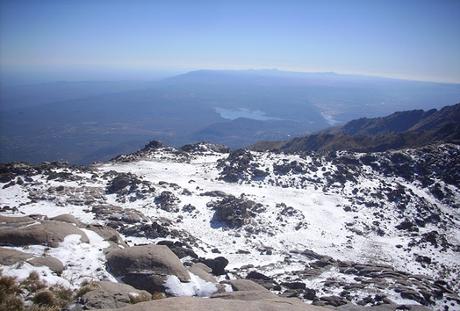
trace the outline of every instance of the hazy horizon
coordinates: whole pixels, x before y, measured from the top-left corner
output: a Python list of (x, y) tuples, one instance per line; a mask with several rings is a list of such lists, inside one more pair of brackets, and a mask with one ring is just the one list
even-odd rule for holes
[(9, 81), (97, 80), (145, 80), (201, 69), (277, 69), (287, 71), (310, 72), (331, 72), (437, 82), (460, 83), (460, 35), (460, 2), (447, 0), (439, 1), (327, 1), (287, 1), (282, 3), (273, 1), (231, 2), (207, 1), (129, 1), (107, 1), (5, 1), (0, 2), (0, 72), (3, 84)]
[(433, 83), (459, 85), (460, 82), (439, 81), (399, 77), (395, 76), (343, 72), (325, 71), (304, 71), (286, 70), (275, 68), (243, 68), (239, 69), (217, 68), (194, 68), (179, 70), (180, 69), (139, 71), (114, 70), (108, 71), (79, 71), (51, 72), (35, 71), (1, 72), (0, 77), (0, 82), (5, 87), (30, 85), (46, 83), (63, 82), (121, 82), (125, 81), (142, 82), (153, 82), (193, 72), (204, 71), (252, 72), (264, 72), (271, 71), (301, 74), (316, 74), (320, 75), (327, 74), (341, 76), (353, 76), (365, 78), (377, 78), (417, 82), (429, 82)]
[(77, 163), (105, 160), (122, 153), (134, 151), (150, 140), (156, 139), (175, 146), (204, 140), (239, 148), (261, 141), (300, 137), (363, 117), (382, 117), (398, 111), (440, 109), (460, 102), (460, 0), (384, 0), (367, 1), (361, 0), (215, 1), (75, 0), (0, 0), (0, 162), (21, 160), (34, 162), (62, 159)]

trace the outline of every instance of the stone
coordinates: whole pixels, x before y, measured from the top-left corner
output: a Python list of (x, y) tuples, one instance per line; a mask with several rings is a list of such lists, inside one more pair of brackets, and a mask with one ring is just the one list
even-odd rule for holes
[(204, 264), (202, 263), (194, 263), (188, 270), (195, 275), (208, 282), (214, 283), (218, 283), (216, 277), (211, 274), (212, 273), (212, 269)]
[(274, 294), (268, 291), (256, 290), (250, 290), (248, 291), (239, 291), (229, 292), (219, 293), (213, 294), (210, 298), (230, 299), (231, 300), (241, 300), (250, 301), (254, 300), (273, 299), (278, 297)]
[(179, 259), (167, 246), (161, 245), (145, 245), (143, 246), (135, 246), (122, 249), (117, 249), (112, 251), (106, 256), (107, 260), (107, 265), (110, 272), (116, 276), (120, 277), (124, 282), (133, 286), (139, 289), (144, 289), (150, 292), (158, 291), (162, 291), (164, 282), (168, 276), (173, 275), (183, 282), (190, 282), (190, 275)]
[(3, 245), (22, 246), (31, 245), (42, 245), (52, 247), (57, 247), (59, 243), (63, 241), (65, 237), (72, 234), (79, 234), (82, 242), (89, 242), (88, 238), (84, 232), (71, 224), (63, 222), (50, 220), (43, 220), (39, 222), (37, 221), (33, 223), (20, 223), (0, 224), (0, 244)]
[(51, 218), (51, 220), (59, 221), (69, 223), (75, 224), (77, 226), (81, 226), (81, 222), (72, 215), (70, 214), (62, 214)]
[(44, 256), (40, 257), (35, 257), (27, 261), (34, 266), (46, 266), (50, 268), (51, 270), (59, 275), (64, 271), (64, 266), (62, 262), (58, 259), (54, 257), (50, 256)]
[(234, 279), (236, 280), (231, 280), (227, 282), (232, 286), (232, 287), (234, 291), (255, 291), (253, 290), (262, 291), (268, 291), (266, 288), (250, 280), (244, 279)]
[(91, 284), (94, 289), (86, 293), (81, 297), (80, 302), (84, 309), (102, 309), (106, 308), (113, 309), (128, 306), (136, 301), (137, 297), (141, 296), (145, 300), (151, 300), (151, 294), (146, 291), (137, 289), (129, 285), (120, 283), (115, 283), (106, 281), (92, 282)]
[(226, 274), (225, 267), (228, 265), (229, 261), (225, 258), (221, 256), (220, 256), (213, 259), (200, 259), (200, 262), (202, 262), (207, 266), (211, 268), (214, 275), (222, 275)]
[(17, 250), (5, 248), (0, 248), (0, 264), (8, 266), (16, 263), (25, 261), (33, 257), (31, 254), (28, 254)]
[[(149, 311), (153, 310), (158, 311), (207, 311), (211, 310), (228, 311), (239, 311), (243, 310), (248, 311), (330, 311), (330, 309), (309, 305), (304, 303), (297, 299), (273, 298), (274, 299), (252, 300), (220, 299), (218, 298), (212, 299), (192, 297), (176, 297), (172, 298), (169, 298), (140, 303), (115, 310), (122, 311)], [(104, 309), (107, 311), (112, 309)]]

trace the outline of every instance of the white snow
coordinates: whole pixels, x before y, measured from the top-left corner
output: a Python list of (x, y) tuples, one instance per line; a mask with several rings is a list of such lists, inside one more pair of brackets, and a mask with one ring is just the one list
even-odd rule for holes
[[(376, 210), (357, 203), (352, 206), (354, 210), (346, 212), (343, 207), (351, 205), (349, 197), (360, 196), (367, 197), (368, 191), (377, 192), (383, 187), (394, 189), (400, 184), (413, 192), (417, 196), (438, 207), (443, 216), (450, 215), (452, 224), (443, 231), (453, 243), (460, 240), (460, 212), (440, 202), (418, 184), (408, 182), (402, 179), (380, 175), (369, 166), (363, 166), (356, 183), (347, 182), (324, 191), (321, 186), (307, 180), (324, 180), (328, 173), (336, 171), (337, 167), (323, 158), (304, 156), (251, 152), (262, 169), (269, 173), (265, 180), (230, 183), (219, 180), (219, 170), (216, 166), (217, 161), (227, 158), (228, 154), (218, 154), (207, 151), (201, 155), (193, 155), (185, 160), (173, 152), (171, 148), (164, 148), (142, 159), (129, 162), (113, 162), (95, 165), (93, 169), (101, 175), (112, 170), (119, 172), (131, 173), (153, 184), (156, 189), (155, 193), (149, 193), (146, 198), (120, 203), (115, 195), (104, 195), (104, 202), (127, 208), (137, 209), (154, 220), (163, 217), (172, 221), (174, 229), (183, 230), (197, 238), (198, 247), (192, 249), (201, 257), (225, 256), (230, 262), (227, 269), (231, 270), (249, 265), (269, 276), (282, 276), (287, 273), (304, 269), (307, 261), (302, 255), (293, 254), (289, 251), (307, 249), (342, 260), (349, 260), (357, 262), (390, 264), (399, 270), (443, 279), (456, 278), (430, 266), (424, 267), (413, 259), (416, 254), (430, 256), (436, 260), (437, 267), (460, 268), (459, 254), (449, 250), (442, 252), (429, 245), (414, 245), (412, 250), (408, 251), (406, 246), (413, 240), (409, 233), (394, 229), (402, 220), (396, 212), (395, 202), (384, 202), (381, 210), (385, 219), (376, 219)], [(105, 270), (103, 248), (108, 246), (96, 233), (86, 230), (90, 243), (82, 243), (73, 236), (69, 236), (58, 248), (47, 250), (39, 246), (18, 249), (41, 256), (45, 252), (62, 260), (67, 268), (62, 278), (74, 286), (80, 284), (83, 279), (103, 279), (116, 280)], [(250, 236), (244, 229), (236, 230), (210, 225), (214, 212), (207, 204), (217, 198), (200, 195), (205, 192), (218, 190), (238, 197), (242, 196), (263, 205), (266, 210), (252, 218), (257, 227), (267, 230)], [(68, 212), (87, 224), (97, 222), (87, 206), (68, 204), (61, 205), (52, 200), (29, 203), (25, 188), (17, 185), (0, 190), (0, 204), (19, 208), (19, 212), (6, 212), (5, 215), (30, 214), (44, 214), (51, 217)], [(169, 276), (165, 284), (172, 295), (208, 296), (216, 289), (193, 274), (191, 283), (181, 283), (175, 276)], [(163, 211), (154, 204), (154, 197), (163, 191), (170, 191), (180, 200), (178, 208), (191, 203), (196, 209), (193, 213)], [(304, 165), (314, 164), (318, 169), (315, 173), (277, 175), (274, 171), (274, 164), (296, 161)], [(76, 187), (83, 184), (93, 187), (105, 187), (108, 182), (100, 178), (92, 181), (91, 174), (79, 174), (87, 180), (80, 182), (67, 182), (45, 181), (42, 189), (61, 185)], [(303, 281), (311, 288), (321, 289), (324, 281), (330, 276), (349, 281), (348, 276), (331, 269), (318, 277)], [(279, 220), (280, 202), (297, 210), (300, 214)], [(165, 238), (152, 239), (141, 237), (125, 236), (130, 245), (152, 243)], [(385, 232), (385, 236), (380, 236), (368, 228), (377, 220)], [(408, 217), (414, 212), (417, 202), (407, 203), (405, 212)], [(395, 293), (387, 292), (393, 300), (403, 303), (408, 302)], [(429, 224), (419, 230), (422, 233), (441, 229)], [(460, 200), (460, 190), (444, 184)], [(176, 183), (178, 188), (161, 182)], [(184, 189), (191, 191), (190, 195), (183, 194)], [(216, 247), (221, 253), (210, 252)], [(271, 253), (264, 252), (270, 247)], [(297, 228), (300, 221), (304, 224)]]
[(217, 288), (215, 284), (208, 282), (193, 274), (189, 272), (190, 276), (190, 282), (181, 282), (177, 277), (173, 275), (169, 275), (166, 280), (164, 284), (167, 293), (176, 296), (193, 296), (208, 297), (217, 292)]
[(66, 236), (63, 242), (59, 243), (58, 247), (54, 248), (48, 248), (44, 246), (36, 245), (25, 247), (8, 247), (38, 256), (48, 255), (59, 259), (65, 267), (64, 271), (61, 276), (58, 276), (47, 267), (34, 267), (27, 263), (10, 266), (0, 266), (3, 270), (5, 274), (17, 276), (20, 279), (27, 277), (31, 271), (37, 271), (49, 285), (57, 284), (61, 284), (67, 287), (78, 288), (83, 281), (88, 280), (106, 280), (116, 282), (115, 278), (105, 270), (105, 256), (102, 250), (110, 245), (92, 230), (82, 229), (89, 238), (89, 243), (81, 242), (81, 235), (75, 234)]

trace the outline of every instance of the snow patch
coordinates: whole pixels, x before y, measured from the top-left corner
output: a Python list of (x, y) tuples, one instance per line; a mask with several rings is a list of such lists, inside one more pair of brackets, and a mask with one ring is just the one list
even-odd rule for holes
[(173, 275), (169, 275), (166, 280), (164, 284), (167, 293), (176, 296), (193, 296), (208, 297), (217, 292), (217, 288), (215, 284), (206, 281), (200, 278), (192, 273), (190, 273), (191, 282), (185, 283), (181, 282), (177, 277)]

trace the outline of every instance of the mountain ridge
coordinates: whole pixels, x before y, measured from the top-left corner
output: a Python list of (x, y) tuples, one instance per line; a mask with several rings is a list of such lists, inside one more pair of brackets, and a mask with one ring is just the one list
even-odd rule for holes
[(248, 147), (254, 150), (271, 150), (287, 152), (319, 151), (323, 152), (341, 150), (364, 152), (383, 151), (391, 149), (397, 149), (427, 145), (436, 142), (456, 143), (460, 142), (460, 104), (447, 106), (440, 109), (403, 111), (394, 113), (385, 117), (373, 118), (362, 118), (348, 122), (341, 126), (324, 130), (314, 134), (296, 138), (287, 141), (269, 142), (260, 142)]

